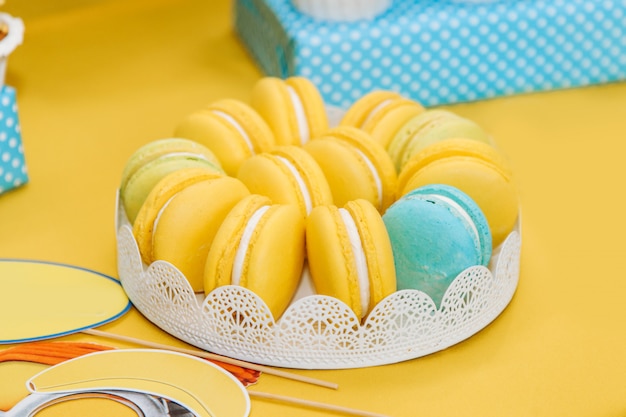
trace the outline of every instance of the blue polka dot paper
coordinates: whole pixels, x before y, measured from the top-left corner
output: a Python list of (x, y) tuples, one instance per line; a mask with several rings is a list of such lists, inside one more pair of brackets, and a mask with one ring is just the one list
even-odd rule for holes
[(0, 194), (25, 184), (28, 180), (28, 175), (25, 161), (18, 115), (15, 89), (8, 86), (3, 86), (0, 90)]
[(236, 28), (245, 45), (267, 75), (283, 77), (301, 75), (310, 78), (320, 89), (327, 103), (344, 108), (369, 91), (377, 89), (395, 90), (428, 106), (471, 101), (521, 93), (576, 87), (626, 79), (626, 0), (507, 0), (487, 2), (469, 2), (445, 0), (395, 0), (390, 10), (372, 21), (337, 23), (317, 21), (297, 11), (288, 0), (238, 0), (236, 4)]

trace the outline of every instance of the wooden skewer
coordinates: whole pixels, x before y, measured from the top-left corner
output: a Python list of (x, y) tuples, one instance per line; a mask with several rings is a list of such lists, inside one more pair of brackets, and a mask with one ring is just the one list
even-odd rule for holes
[(104, 337), (112, 339), (131, 343), (152, 348), (168, 350), (218, 361), (255, 370), (267, 374), (328, 388), (333, 389), (338, 389), (338, 384), (283, 371), (270, 367), (247, 362), (204, 351), (181, 348), (135, 338), (102, 331), (94, 329), (85, 329), (80, 332), (95, 336)]
[(336, 412), (364, 417), (389, 417), (386, 415), (370, 412), (323, 403), (307, 400), (255, 391), (249, 390), (248, 391), (250, 398), (259, 398), (273, 400), (315, 408), (327, 411)]
[[(85, 329), (81, 333), (102, 337), (107, 337), (112, 339), (136, 344), (153, 348), (169, 350), (192, 355), (244, 367), (277, 376), (334, 389), (338, 389), (338, 384), (327, 382), (290, 373), (265, 366), (251, 363), (211, 353), (204, 351), (179, 348), (135, 338), (106, 332), (93, 329)], [(388, 417), (386, 415), (308, 400), (286, 396), (255, 391), (247, 390), (249, 397), (270, 400), (314, 408), (326, 411), (335, 412), (363, 417)]]

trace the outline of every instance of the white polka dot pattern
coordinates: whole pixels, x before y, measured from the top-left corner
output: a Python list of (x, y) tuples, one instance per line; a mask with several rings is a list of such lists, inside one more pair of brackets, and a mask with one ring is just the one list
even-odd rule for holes
[(15, 90), (11, 87), (7, 86), (3, 86), (0, 90), (0, 193), (7, 191), (25, 184), (28, 180), (28, 176), (25, 162), (19, 121), (18, 116)]
[(527, 92), (574, 87), (626, 79), (626, 0), (507, 0), (487, 2), (471, 2), (436, 0), (395, 0), (391, 9), (373, 21), (363, 21), (348, 23), (329, 23), (315, 20), (298, 12), (288, 0), (238, 0), (237, 5), (237, 30), (267, 75), (285, 77), (300, 74), (309, 78), (319, 87), (324, 98), (330, 104), (346, 108), (359, 97), (373, 89), (395, 90), (428, 106), (475, 100)]

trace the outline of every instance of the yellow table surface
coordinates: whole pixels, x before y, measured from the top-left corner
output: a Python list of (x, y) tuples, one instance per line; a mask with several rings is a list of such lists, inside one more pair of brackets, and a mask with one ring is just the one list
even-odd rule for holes
[[(496, 321), (470, 339), (438, 353), (399, 364), (352, 370), (294, 372), (339, 383), (337, 392), (264, 374), (253, 390), (293, 396), (402, 417), (407, 416), (626, 416), (626, 273), (624, 267), (626, 216), (623, 180), (626, 176), (626, 82), (561, 91), (532, 94), (450, 106), (451, 110), (475, 120), (492, 133), (512, 164), (520, 187), (524, 221), (520, 283), (511, 304)], [(247, 100), (253, 83), (263, 76), (232, 31), (232, 1), (168, 0), (67, 0), (54, 2), (9, 0), (4, 10), (25, 20), (25, 42), (9, 57), (6, 83), (16, 88), (30, 184), (0, 196), (0, 257), (46, 260), (72, 264), (116, 276), (114, 213), (115, 192), (126, 159), (139, 146), (151, 140), (170, 136), (175, 124), (186, 114), (214, 100), (226, 97)], [(126, 316), (100, 329), (178, 346), (187, 346), (151, 324), (133, 309)], [(0, 366), (0, 397), (24, 390), (24, 381), (42, 366), (3, 362)], [(327, 415), (321, 411), (263, 400), (252, 400), (252, 417), (282, 415), (309, 417)], [(88, 415), (84, 408), (94, 404), (106, 416), (103, 400), (71, 404), (55, 415)], [(79, 334), (61, 340), (90, 340), (122, 347), (131, 345)]]

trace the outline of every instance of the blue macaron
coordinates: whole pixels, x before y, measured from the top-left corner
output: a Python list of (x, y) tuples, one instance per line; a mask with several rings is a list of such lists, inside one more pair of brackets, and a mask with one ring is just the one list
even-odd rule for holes
[(490, 261), (492, 249), (492, 239), (486, 218), (479, 207), (467, 194), (452, 186), (436, 184), (432, 184), (415, 189), (405, 195), (388, 208), (383, 217), (392, 246), (397, 277), (397, 289), (415, 289), (425, 292), (439, 306), (446, 290), (457, 275), (469, 267), (477, 265), (486, 266)]

